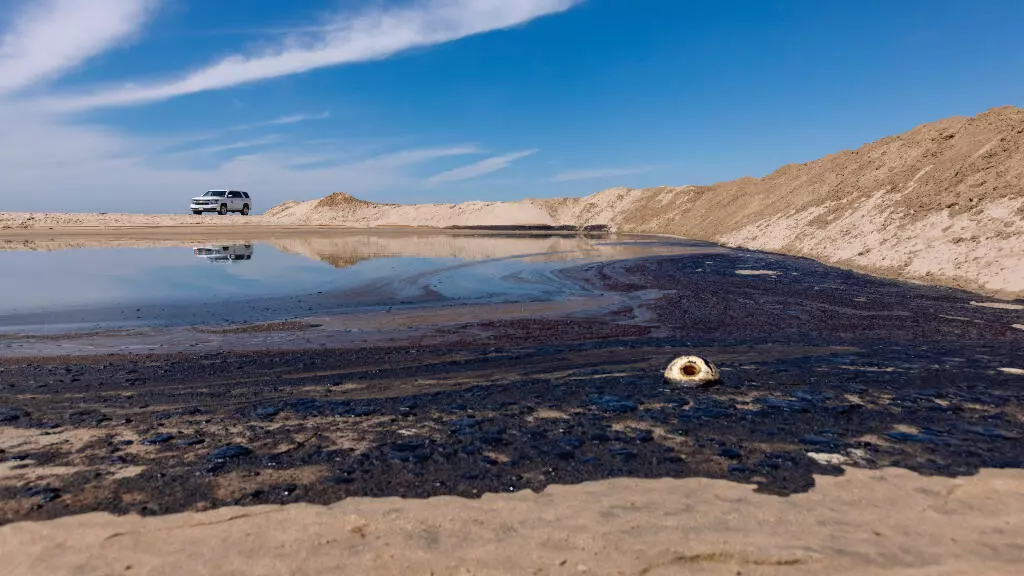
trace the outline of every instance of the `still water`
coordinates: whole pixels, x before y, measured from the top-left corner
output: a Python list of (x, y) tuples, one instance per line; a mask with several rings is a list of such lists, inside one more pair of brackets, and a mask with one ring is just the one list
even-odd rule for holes
[(432, 303), (553, 300), (580, 293), (583, 289), (556, 275), (555, 270), (583, 262), (715, 250), (714, 246), (653, 238), (632, 238), (489, 234), (346, 232), (321, 237), (308, 235), (259, 240), (235, 240), (215, 242), (62, 240), (0, 243), (0, 270), (4, 270), (0, 290), (0, 332), (42, 332), (147, 325), (173, 325), (263, 321), (371, 307), (389, 307)]

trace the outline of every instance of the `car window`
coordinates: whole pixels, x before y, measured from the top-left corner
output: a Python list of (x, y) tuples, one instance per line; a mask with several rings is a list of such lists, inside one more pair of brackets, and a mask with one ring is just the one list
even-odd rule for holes
[(205, 193), (204, 196), (211, 197), (224, 197), (226, 194), (226, 192), (222, 190), (212, 190)]
[(231, 191), (227, 194), (229, 198), (241, 198), (242, 196), (240, 192), (235, 191)]
[(246, 199), (250, 198), (249, 194), (248, 193), (243, 191), (242, 193), (243, 197), (248, 198)]

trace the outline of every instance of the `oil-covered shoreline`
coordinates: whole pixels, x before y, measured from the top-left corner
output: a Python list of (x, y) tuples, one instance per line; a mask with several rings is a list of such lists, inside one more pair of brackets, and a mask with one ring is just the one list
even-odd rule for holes
[[(894, 467), (947, 476), (971, 475), (984, 468), (1024, 468), (1020, 367), (1024, 367), (1022, 312), (975, 305), (975, 294), (875, 279), (797, 259), (748, 252), (673, 256), (587, 264), (561, 271), (566, 278), (619, 298), (619, 307), (503, 319), (484, 315), (413, 329), (404, 324), (371, 340), (321, 348), (293, 326), (280, 327), (292, 340), (291, 349), (36, 358), (6, 357), (0, 361), (1, 521), (38, 520), (91, 511), (162, 514), (224, 506), (298, 502), (328, 503), (355, 496), (475, 496), (610, 478), (705, 477), (747, 483), (771, 494), (802, 493), (814, 486), (814, 474), (841, 474), (843, 467)], [(667, 388), (659, 377), (666, 364), (679, 353), (698, 353), (722, 367), (723, 384), (710, 390), (690, 391)]]

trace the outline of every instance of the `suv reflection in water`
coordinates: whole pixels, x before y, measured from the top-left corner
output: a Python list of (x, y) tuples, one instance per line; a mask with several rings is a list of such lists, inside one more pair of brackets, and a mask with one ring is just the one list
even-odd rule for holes
[(252, 259), (253, 249), (253, 245), (249, 244), (238, 244), (236, 245), (225, 245), (196, 247), (193, 251), (195, 256), (204, 258), (210, 261), (223, 262), (243, 261)]

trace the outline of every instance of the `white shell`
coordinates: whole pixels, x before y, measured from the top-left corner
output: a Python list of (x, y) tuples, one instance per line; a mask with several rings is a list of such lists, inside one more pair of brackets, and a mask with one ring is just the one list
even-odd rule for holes
[(664, 378), (667, 383), (689, 387), (699, 387), (709, 385), (720, 381), (720, 373), (718, 369), (712, 362), (697, 356), (681, 356), (672, 361), (665, 371)]

